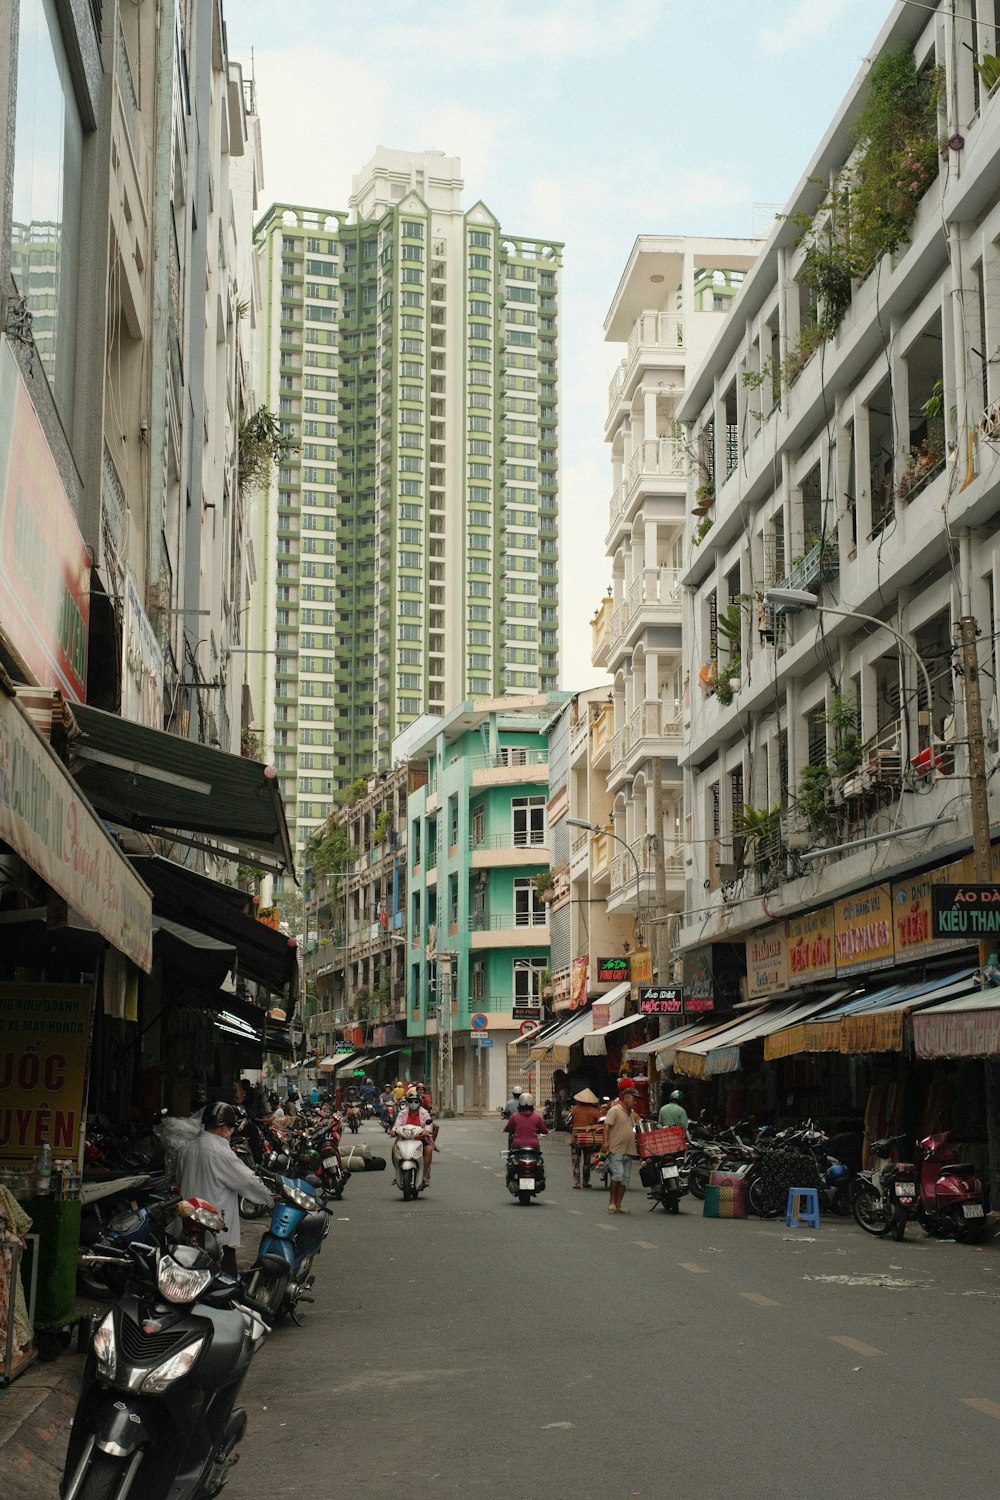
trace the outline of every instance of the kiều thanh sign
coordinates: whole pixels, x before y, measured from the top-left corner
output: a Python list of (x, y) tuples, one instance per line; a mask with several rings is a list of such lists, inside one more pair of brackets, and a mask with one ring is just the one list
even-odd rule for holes
[(962, 884), (958, 885), (942, 884), (931, 889), (932, 911), (932, 931), (934, 937), (963, 938), (970, 942), (994, 939), (1000, 942), (1000, 885)]

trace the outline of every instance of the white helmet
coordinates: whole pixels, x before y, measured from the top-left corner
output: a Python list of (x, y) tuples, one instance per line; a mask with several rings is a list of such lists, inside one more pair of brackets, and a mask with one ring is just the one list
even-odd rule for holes
[(518, 1098), (522, 1095), (523, 1089), (519, 1086), (514, 1086), (512, 1090), (512, 1097)]
[(522, 1092), (519, 1101), (519, 1107), (524, 1108), (534, 1108), (534, 1103), (533, 1095), (528, 1092)]

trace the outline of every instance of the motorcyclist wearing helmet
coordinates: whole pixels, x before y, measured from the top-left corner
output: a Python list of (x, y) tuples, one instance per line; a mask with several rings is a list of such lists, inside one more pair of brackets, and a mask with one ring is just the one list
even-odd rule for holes
[(510, 1136), (511, 1148), (530, 1147), (539, 1147), (539, 1136), (548, 1133), (548, 1127), (541, 1116), (534, 1108), (533, 1094), (521, 1091), (516, 1110), (503, 1126), (503, 1131)]
[(679, 1125), (687, 1129), (689, 1118), (683, 1103), (684, 1096), (681, 1091), (676, 1089), (670, 1093), (669, 1099), (661, 1108), (658, 1115), (658, 1125), (662, 1127)]
[(502, 1108), (502, 1113), (505, 1119), (511, 1118), (517, 1111), (523, 1091), (520, 1086), (515, 1086), (512, 1090), (511, 1096)]
[(392, 1135), (403, 1125), (419, 1126), (423, 1134), (423, 1187), (430, 1185), (430, 1172), (433, 1150), (432, 1122), (430, 1114), (422, 1106), (416, 1088), (411, 1084), (406, 1092), (401, 1106), (396, 1116), (392, 1129)]
[(179, 1185), (182, 1198), (201, 1198), (213, 1204), (224, 1215), (226, 1227), (217, 1236), (223, 1247), (222, 1268), (228, 1275), (237, 1275), (235, 1251), (241, 1245), (239, 1203), (240, 1196), (269, 1206), (276, 1201), (272, 1193), (249, 1168), (231, 1151), (229, 1143), (237, 1123), (236, 1110), (228, 1104), (220, 1102), (206, 1106), (203, 1116), (205, 1130), (180, 1152), (178, 1165)]

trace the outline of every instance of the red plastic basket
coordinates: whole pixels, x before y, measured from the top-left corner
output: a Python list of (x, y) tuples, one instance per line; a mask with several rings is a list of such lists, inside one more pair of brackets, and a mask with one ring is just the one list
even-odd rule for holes
[(683, 1154), (687, 1148), (686, 1130), (681, 1126), (667, 1126), (637, 1133), (638, 1154), (643, 1158), (673, 1154)]

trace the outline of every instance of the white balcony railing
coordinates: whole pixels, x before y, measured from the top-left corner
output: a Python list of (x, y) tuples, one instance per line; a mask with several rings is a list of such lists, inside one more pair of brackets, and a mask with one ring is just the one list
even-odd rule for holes
[(629, 491), (644, 477), (672, 478), (682, 482), (687, 478), (687, 455), (681, 440), (667, 437), (645, 439), (632, 455), (628, 466), (627, 487)]
[(654, 704), (641, 704), (630, 716), (625, 725), (613, 737), (611, 749), (611, 766), (613, 771), (624, 762), (642, 740), (649, 739), (666, 740), (676, 754), (683, 740), (683, 722), (674, 705)]

